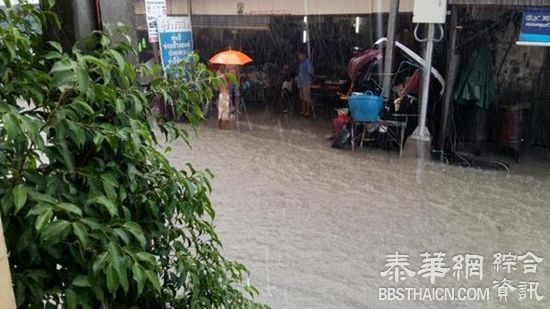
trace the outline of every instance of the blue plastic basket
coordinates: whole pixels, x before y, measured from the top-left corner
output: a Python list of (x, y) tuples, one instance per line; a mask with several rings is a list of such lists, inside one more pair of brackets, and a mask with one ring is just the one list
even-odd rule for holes
[(363, 122), (374, 122), (378, 120), (380, 112), (383, 106), (383, 97), (374, 95), (370, 92), (366, 94), (356, 95), (349, 96), (348, 103), (351, 115), (354, 121)]

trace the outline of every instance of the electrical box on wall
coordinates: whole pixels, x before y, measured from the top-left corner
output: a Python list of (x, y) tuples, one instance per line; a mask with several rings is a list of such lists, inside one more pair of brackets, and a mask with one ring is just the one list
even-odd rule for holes
[(414, 3), (413, 19), (413, 23), (426, 23), (443, 24), (446, 22), (447, 10), (447, 0), (415, 0)]

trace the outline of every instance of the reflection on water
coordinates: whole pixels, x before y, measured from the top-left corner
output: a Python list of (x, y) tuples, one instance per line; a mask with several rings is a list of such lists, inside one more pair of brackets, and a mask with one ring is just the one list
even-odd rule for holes
[[(232, 130), (218, 131), (211, 122), (202, 126), (191, 150), (181, 144), (175, 145), (172, 162), (180, 166), (189, 161), (201, 168), (210, 168), (216, 176), (213, 182), (213, 200), (218, 213), (216, 224), (228, 255), (241, 261), (251, 269), (251, 282), (261, 290), (260, 300), (277, 308), (403, 308), (441, 308), (443, 304), (435, 302), (378, 302), (378, 288), (393, 285), (379, 274), (385, 270), (385, 255), (397, 251), (411, 255), (411, 265), (420, 266), (420, 253), (441, 251), (451, 255), (471, 253), (482, 254), (487, 258), (483, 282), (473, 281), (460, 284), (470, 287), (492, 287), (492, 279), (503, 279), (492, 271), (492, 255), (498, 251), (524, 252), (530, 249), (550, 262), (550, 247), (548, 241), (550, 234), (550, 197), (548, 164), (538, 166), (538, 176), (527, 176), (454, 167), (427, 161), (418, 161), (409, 149), (402, 160), (394, 153), (370, 149), (354, 152), (331, 149), (324, 136), (331, 131), (325, 121), (273, 116), (269, 114), (258, 113), (232, 126)], [(530, 278), (521, 278), (522, 273), (512, 274), (507, 278), (541, 281), (541, 292), (548, 294), (541, 303), (531, 302), (528, 308), (548, 308), (550, 303), (550, 268), (543, 264), (538, 274)], [(483, 303), (445, 303), (445, 308), (501, 308), (495, 291), (491, 291), (491, 300)], [(414, 277), (402, 286), (415, 287), (431, 287), (429, 280)], [(458, 286), (451, 278), (444, 278), (439, 286)]]

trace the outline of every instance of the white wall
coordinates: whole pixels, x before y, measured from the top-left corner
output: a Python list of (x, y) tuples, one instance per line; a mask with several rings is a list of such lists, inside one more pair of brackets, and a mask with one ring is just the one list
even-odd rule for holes
[[(237, 4), (240, 2), (244, 3), (244, 14), (253, 15), (322, 15), (345, 14), (366, 14), (382, 12), (388, 12), (390, 0), (193, 0), (193, 14), (204, 15), (237, 15)], [(168, 14), (188, 14), (188, 4), (187, 0), (167, 0), (167, 6)], [(414, 0), (400, 0), (400, 12), (412, 12)], [(136, 14), (144, 14), (144, 0), (135, 0)]]

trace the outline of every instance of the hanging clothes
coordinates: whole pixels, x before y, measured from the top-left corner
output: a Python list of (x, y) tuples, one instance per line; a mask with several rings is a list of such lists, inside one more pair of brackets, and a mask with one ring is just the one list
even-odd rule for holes
[(494, 58), (488, 49), (484, 48), (477, 48), (468, 59), (467, 64), (461, 72), (454, 95), (454, 100), (461, 104), (466, 106), (475, 105), (481, 109), (487, 110), (491, 104), (495, 103), (496, 99), (496, 86), (494, 64)]

